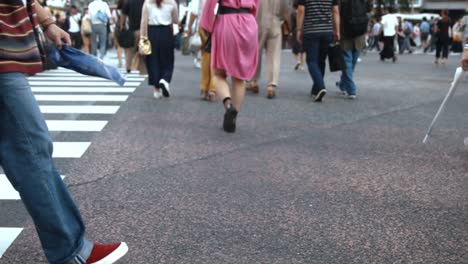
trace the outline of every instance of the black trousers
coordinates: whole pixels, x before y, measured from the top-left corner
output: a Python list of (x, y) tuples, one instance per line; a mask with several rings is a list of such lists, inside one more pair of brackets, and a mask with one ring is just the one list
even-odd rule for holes
[(440, 58), (442, 52), (442, 58), (448, 58), (449, 49), (450, 39), (448, 38), (439, 38), (439, 39), (436, 43), (436, 58)]
[(83, 45), (83, 41), (80, 32), (74, 33), (69, 32), (70, 37), (72, 42), (72, 47), (76, 48), (77, 49), (81, 49)]
[(395, 56), (394, 49), (394, 43), (395, 37), (393, 36), (384, 36), (383, 41), (384, 45), (383, 49), (380, 54), (382, 60), (383, 59), (390, 59), (394, 57)]
[(148, 37), (151, 43), (152, 49), (152, 54), (146, 57), (146, 63), (148, 71), (149, 79), (149, 85), (159, 87), (159, 83), (161, 79), (162, 79), (169, 83), (171, 82), (174, 69), (174, 65), (175, 57), (174, 55), (175, 43), (171, 26), (152, 26), (150, 25), (148, 29)]

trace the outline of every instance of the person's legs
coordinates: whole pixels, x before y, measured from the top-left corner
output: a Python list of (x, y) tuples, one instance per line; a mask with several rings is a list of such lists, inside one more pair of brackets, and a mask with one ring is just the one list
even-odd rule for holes
[(245, 97), (245, 81), (232, 77), (232, 87), (233, 85), (232, 92), (232, 102), (235, 107), (238, 110), (236, 111), (240, 111), (241, 108)]
[(100, 52), (99, 56), (102, 60), (103, 59), (106, 53), (107, 47), (107, 38), (108, 34), (107, 31), (107, 27), (104, 25), (99, 25), (99, 33), (98, 31), (99, 37), (99, 47)]
[[(151, 45), (152, 53), (148, 56), (146, 56), (146, 65), (148, 73), (148, 84), (152, 86), (156, 89), (156, 93), (160, 91), (160, 85), (159, 83), (162, 77), (162, 69), (160, 68), (159, 57), (159, 41), (156, 39), (159, 37), (155, 27), (149, 27), (148, 32), (148, 37), (150, 41)], [(137, 54), (130, 51), (134, 49), (127, 49), (129, 54), (134, 56)], [(159, 96), (159, 94), (154, 94), (155, 98)]]
[(304, 37), (304, 43), (303, 47), (305, 51), (306, 55), (306, 60), (310, 76), (313, 80), (313, 88), (311, 92), (312, 95), (317, 95), (320, 89), (323, 85), (324, 87), (322, 74), (319, 65), (319, 51), (320, 43), (319, 34), (306, 34)]
[(445, 40), (444, 42), (443, 40), (442, 47), (442, 57), (445, 61), (448, 57), (449, 51), (449, 42), (450, 42), (449, 40)]
[(440, 59), (442, 48), (442, 43), (439, 39), (439, 41), (437, 41), (436, 46), (436, 53), (435, 57), (436, 57), (435, 63), (438, 63), (439, 58)]
[(156, 35), (158, 39), (159, 45), (157, 52), (159, 59), (158, 57), (159, 66), (161, 70), (161, 79), (162, 79), (169, 84), (172, 80), (173, 72), (174, 72), (175, 54), (174, 55), (175, 46), (171, 29), (168, 27), (156, 27), (157, 31)]
[[(330, 31), (330, 33), (322, 33), (320, 38), (319, 57), (319, 62), (320, 70), (322, 74), (322, 82), (325, 75), (326, 59), (328, 55), (328, 50), (331, 43), (333, 39), (333, 35)], [(322, 87), (322, 89), (326, 89), (324, 84), (320, 87)]]
[(99, 34), (98, 33), (98, 29), (99, 25), (92, 25), (92, 33), (91, 37), (92, 39), (91, 50), (91, 54), (95, 56), (97, 56), (98, 38)]
[(19, 193), (25, 206), (34, 222), (46, 256), (50, 263), (64, 263), (71, 260), (80, 253), (85, 260), (91, 252), (92, 244), (84, 240), (85, 228), (80, 213), (62, 180), (55, 168), (52, 158), (52, 142), (46, 125), (30, 87), (24, 75), (17, 73), (2, 73), (0, 77), (0, 83), (2, 87), (0, 91), (0, 162), (8, 179)]
[(267, 78), (268, 86), (272, 86), (276, 87), (279, 83), (279, 79), (281, 62), (281, 52), (282, 38), (281, 31), (280, 29), (277, 34), (272, 34), (268, 37), (267, 42), (266, 54), (267, 74)]
[(258, 86), (258, 82), (261, 76), (262, 70), (263, 52), (266, 47), (267, 49), (267, 43), (268, 31), (264, 30), (259, 30), (258, 37), (259, 44), (258, 47), (258, 62), (256, 70), (256, 72), (253, 79), (249, 81), (249, 86), (248, 90), (253, 92), (254, 93), (258, 93), (259, 89)]

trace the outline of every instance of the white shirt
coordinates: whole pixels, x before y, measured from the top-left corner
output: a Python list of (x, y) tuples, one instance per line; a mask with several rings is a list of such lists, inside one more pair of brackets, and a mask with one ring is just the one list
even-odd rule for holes
[(80, 32), (80, 29), (79, 22), (81, 18), (81, 14), (79, 13), (75, 14), (77, 15), (71, 16), (70, 15), (69, 20), (70, 26), (68, 31), (71, 33), (76, 33)]
[(396, 27), (399, 25), (398, 20), (396, 16), (392, 14), (388, 14), (384, 16), (383, 15), (382, 20), (384, 36), (386, 36), (388, 37), (396, 35)]
[(156, 3), (148, 3), (148, 20), (149, 18), (148, 25), (164, 25), (168, 26), (178, 22), (178, 18), (177, 3), (173, 0), (164, 0), (161, 5), (161, 9), (157, 7)]
[(107, 3), (102, 0), (94, 0), (94, 1), (90, 3), (88, 7), (91, 20), (92, 24), (103, 24), (103, 22), (97, 18), (97, 14), (99, 10), (100, 11), (107, 15), (107, 16), (110, 20), (111, 16), (111, 14), (110, 9)]

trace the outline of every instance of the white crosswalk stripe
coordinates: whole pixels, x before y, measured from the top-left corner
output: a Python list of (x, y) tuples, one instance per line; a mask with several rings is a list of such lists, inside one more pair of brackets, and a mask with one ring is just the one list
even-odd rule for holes
[[(121, 87), (111, 81), (82, 75), (65, 69), (61, 68), (44, 72), (28, 78), (30, 85), (41, 111), (45, 117), (48, 128), (55, 135), (61, 135), (65, 133), (73, 133), (77, 135), (84, 133), (98, 133), (105, 129), (111, 116), (117, 113), (120, 107), (145, 79), (145, 77), (134, 73), (126, 75), (127, 82)], [(53, 159), (62, 159), (66, 161), (81, 158), (92, 144), (88, 141), (53, 141), (54, 150)], [(6, 227), (2, 227), (2, 215), (7, 215), (7, 211), (3, 213), (0, 207), (0, 259), (23, 230), (22, 223), (18, 223), (18, 227), (12, 228), (11, 223)], [(20, 196), (13, 187), (4, 174), (0, 174), (0, 202), (16, 201), (20, 200)], [(95, 115), (99, 119), (93, 120)]]

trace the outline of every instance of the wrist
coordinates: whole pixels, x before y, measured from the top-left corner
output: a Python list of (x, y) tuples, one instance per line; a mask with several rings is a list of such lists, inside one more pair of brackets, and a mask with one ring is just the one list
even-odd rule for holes
[(55, 21), (50, 17), (46, 17), (46, 18), (39, 22), (39, 23), (42, 28), (44, 32), (46, 32), (50, 26), (55, 24)]

